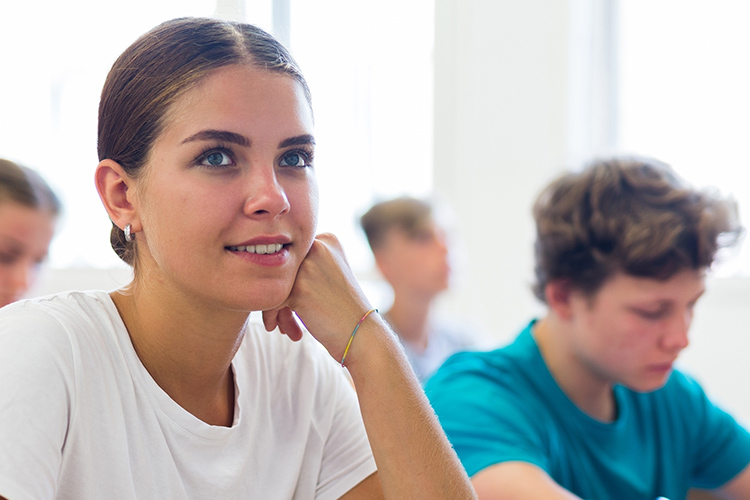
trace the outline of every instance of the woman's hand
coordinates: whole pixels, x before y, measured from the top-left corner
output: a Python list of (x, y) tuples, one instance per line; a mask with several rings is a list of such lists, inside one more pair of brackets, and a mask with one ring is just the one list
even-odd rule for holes
[[(441, 500), (476, 499), (471, 484), (440, 426), (418, 382), (398, 341), (384, 320), (376, 315), (370, 315), (361, 326), (356, 340), (347, 358), (346, 366), (355, 385), (363, 420), (378, 469), (378, 475), (361, 488), (352, 489), (347, 498), (381, 498), (381, 493), (387, 499)], [(332, 234), (322, 234), (317, 237), (299, 270), (290, 295), (279, 308), (263, 312), (265, 326), (269, 331), (277, 326), (293, 340), (301, 338), (303, 332), (292, 311), (302, 320), (309, 332), (323, 344), (334, 359), (340, 361), (353, 330), (363, 316), (371, 307), (346, 261), (341, 245)]]
[(317, 236), (299, 269), (290, 295), (281, 307), (273, 310), (263, 311), (263, 321), (267, 330), (273, 330), (276, 326), (293, 340), (300, 340), (304, 331), (295, 317), (295, 313), (304, 324), (308, 331), (320, 341), (335, 359), (340, 360), (350, 336), (357, 323), (371, 307), (347, 262), (341, 244), (333, 234), (326, 233)]

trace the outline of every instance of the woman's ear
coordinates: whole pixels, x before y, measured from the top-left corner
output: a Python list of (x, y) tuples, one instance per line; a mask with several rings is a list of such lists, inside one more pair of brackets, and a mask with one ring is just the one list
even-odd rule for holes
[(545, 294), (546, 302), (551, 311), (555, 313), (560, 318), (566, 320), (572, 316), (572, 300), (573, 289), (569, 280), (561, 279), (549, 281), (545, 287)]
[(126, 224), (131, 224), (134, 233), (142, 230), (133, 201), (134, 193), (134, 181), (127, 174), (119, 163), (109, 159), (100, 161), (95, 173), (95, 184), (101, 200), (112, 222), (122, 229)]

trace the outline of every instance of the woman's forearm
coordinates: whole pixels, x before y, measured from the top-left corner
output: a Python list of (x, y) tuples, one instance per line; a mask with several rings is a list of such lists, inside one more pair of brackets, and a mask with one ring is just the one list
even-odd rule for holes
[(346, 358), (346, 365), (350, 372), (356, 388), (365, 425), (376, 462), (385, 499), (476, 499), (475, 493), (464, 470), (441, 428), (395, 336), (381, 317), (373, 313), (361, 326)]

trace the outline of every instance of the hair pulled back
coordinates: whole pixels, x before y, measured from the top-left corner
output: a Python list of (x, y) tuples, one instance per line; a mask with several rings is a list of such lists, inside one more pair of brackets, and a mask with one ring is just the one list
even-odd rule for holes
[[(287, 50), (268, 33), (253, 25), (206, 18), (179, 18), (162, 23), (143, 35), (121, 54), (112, 67), (103, 87), (99, 108), (98, 137), (98, 160), (110, 159), (119, 163), (128, 175), (134, 178), (139, 176), (155, 141), (163, 129), (165, 115), (176, 100), (216, 69), (235, 64), (248, 64), (291, 76), (301, 84), (307, 99), (311, 103), (309, 88), (297, 65)], [(132, 266), (135, 261), (135, 241), (126, 242), (123, 231), (113, 223), (110, 238), (111, 245), (120, 258)]]

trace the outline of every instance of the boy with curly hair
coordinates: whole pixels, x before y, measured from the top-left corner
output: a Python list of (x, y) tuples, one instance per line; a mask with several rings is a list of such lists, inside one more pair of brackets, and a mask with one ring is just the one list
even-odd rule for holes
[(695, 305), (705, 290), (705, 275), (720, 247), (734, 244), (742, 232), (733, 201), (691, 188), (666, 165), (651, 159), (617, 158), (594, 162), (579, 172), (566, 174), (544, 189), (533, 208), (537, 231), (535, 295), (548, 306), (544, 317), (532, 321), (509, 346), (491, 352), (461, 353), (448, 360), (426, 386), (427, 394), (482, 500), (543, 498), (548, 499), (684, 499), (690, 487), (718, 489), (728, 498), (750, 500), (750, 434), (729, 415), (713, 404), (694, 380), (672, 367), (679, 354), (688, 344), (688, 332)]

